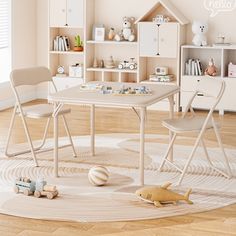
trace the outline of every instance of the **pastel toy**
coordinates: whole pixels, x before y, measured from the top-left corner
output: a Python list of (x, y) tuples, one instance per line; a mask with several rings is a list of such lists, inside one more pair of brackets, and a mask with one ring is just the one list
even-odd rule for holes
[(58, 192), (56, 188), (56, 186), (47, 185), (47, 182), (42, 179), (38, 179), (36, 182), (31, 180), (28, 178), (24, 177), (20, 177), (15, 181), (14, 190), (15, 193), (23, 192), (23, 194), (27, 196), (32, 195), (33, 195), (38, 198), (42, 196), (46, 196), (48, 199), (52, 199), (57, 196), (58, 196)]
[(124, 40), (129, 41), (131, 42), (135, 40), (135, 36), (133, 26), (133, 22), (134, 24), (135, 18), (133, 17), (124, 17), (123, 20), (123, 29), (119, 33), (115, 35), (115, 39), (116, 41), (120, 41)]
[(211, 58), (209, 62), (209, 64), (205, 71), (205, 75), (214, 76), (216, 76), (217, 72), (217, 67), (215, 66), (213, 58)]
[(207, 45), (207, 41), (206, 34), (208, 30), (208, 24), (205, 22), (198, 21), (194, 21), (194, 22), (192, 26), (192, 31), (194, 34), (194, 36), (193, 41), (192, 41), (195, 46), (205, 46)]
[(108, 180), (109, 176), (109, 172), (106, 167), (100, 166), (97, 166), (93, 167), (89, 170), (88, 177), (90, 183), (95, 186), (103, 186)]
[(189, 204), (193, 204), (193, 202), (189, 200), (189, 195), (191, 194), (192, 190), (193, 189), (189, 189), (186, 193), (185, 195), (182, 195), (172, 191), (168, 189), (171, 184), (172, 183), (167, 183), (160, 187), (144, 187), (140, 189), (138, 189), (135, 193), (138, 197), (144, 201), (149, 203), (153, 203), (156, 207), (161, 207), (164, 205), (161, 205), (167, 203), (171, 203), (175, 204), (179, 201), (185, 201)]

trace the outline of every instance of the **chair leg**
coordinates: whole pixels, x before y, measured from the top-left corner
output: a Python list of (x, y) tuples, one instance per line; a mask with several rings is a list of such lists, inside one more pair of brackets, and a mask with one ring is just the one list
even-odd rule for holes
[(230, 166), (229, 161), (224, 149), (220, 135), (217, 127), (214, 121), (212, 122), (213, 124), (213, 126), (216, 136), (219, 146), (223, 154), (225, 161), (228, 173), (228, 175), (223, 174), (228, 178), (231, 178), (232, 176), (232, 172)]
[(8, 131), (7, 141), (5, 149), (5, 154), (8, 158), (9, 157), (12, 155), (8, 153), (8, 151), (10, 139), (12, 132), (13, 128), (16, 115), (17, 106), (15, 105), (12, 116), (10, 123), (9, 132)]
[(227, 178), (229, 178), (228, 174), (225, 173), (219, 169), (215, 167), (210, 159), (206, 146), (204, 141), (202, 137), (201, 141), (205, 154), (208, 162), (213, 170), (214, 170)]
[[(9, 145), (10, 137), (12, 130), (16, 113), (15, 113), (14, 117), (11, 122), (10, 126), (9, 135), (8, 135), (6, 148), (5, 155), (8, 157), (13, 157), (24, 154), (32, 152), (31, 151), (31, 149), (26, 150), (18, 152), (12, 153), (8, 153), (8, 149)], [(42, 143), (37, 147), (33, 147), (33, 148), (35, 152), (40, 150), (44, 145), (46, 140), (47, 135), (50, 122), (51, 118), (48, 118), (44, 133)]]
[(64, 115), (62, 115), (62, 117), (65, 129), (70, 142), (72, 149), (74, 158), (75, 157), (77, 157), (77, 156), (73, 142), (70, 132), (68, 126), (67, 122)]
[(25, 118), (23, 114), (21, 114), (21, 116), (23, 124), (27, 138), (30, 148), (33, 158), (34, 162), (35, 162), (35, 166), (38, 167), (38, 163), (36, 157), (34, 148), (32, 142), (29, 132), (27, 124)]
[(177, 134), (175, 133), (172, 138), (171, 142), (170, 142), (166, 152), (164, 156), (160, 165), (159, 170), (161, 172), (166, 162), (171, 149), (173, 146), (175, 140), (177, 136)]
[(180, 185), (182, 182), (184, 176), (187, 170), (194, 155), (196, 151), (202, 137), (202, 133), (201, 135), (200, 133), (196, 141), (193, 149), (188, 159), (186, 164), (185, 165), (181, 175), (177, 183), (177, 185)]

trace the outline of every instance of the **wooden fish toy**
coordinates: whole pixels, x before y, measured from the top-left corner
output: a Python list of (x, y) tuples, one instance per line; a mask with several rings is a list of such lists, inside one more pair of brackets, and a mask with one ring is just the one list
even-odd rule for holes
[(182, 195), (172, 191), (168, 189), (170, 187), (171, 183), (167, 183), (160, 187), (144, 187), (140, 189), (138, 189), (135, 193), (138, 197), (144, 201), (149, 203), (153, 203), (156, 207), (162, 207), (162, 204), (172, 203), (175, 204), (179, 201), (184, 201), (188, 203), (189, 204), (193, 204), (193, 202), (189, 200), (189, 195), (191, 194), (192, 190), (193, 189), (189, 189), (186, 193), (185, 195)]

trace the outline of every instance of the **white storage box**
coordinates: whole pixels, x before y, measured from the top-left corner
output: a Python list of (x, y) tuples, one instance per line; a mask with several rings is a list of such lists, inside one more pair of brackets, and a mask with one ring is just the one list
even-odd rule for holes
[(83, 65), (81, 64), (77, 64), (75, 65), (69, 66), (69, 77), (75, 77), (82, 78), (83, 76)]
[(235, 77), (236, 79), (236, 65), (235, 65), (232, 63), (230, 63), (228, 67), (228, 77)]

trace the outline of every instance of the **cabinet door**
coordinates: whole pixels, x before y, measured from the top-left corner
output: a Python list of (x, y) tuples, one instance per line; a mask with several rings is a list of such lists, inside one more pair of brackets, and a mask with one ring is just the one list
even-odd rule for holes
[(178, 43), (178, 24), (174, 23), (167, 23), (165, 24), (161, 24), (159, 27), (159, 51), (160, 57), (172, 58), (176, 58), (177, 57)]
[(67, 23), (69, 27), (72, 27), (83, 28), (84, 16), (84, 0), (67, 0)]
[(50, 26), (53, 27), (61, 27), (66, 25), (66, 0), (50, 0), (50, 7), (49, 5), (50, 11)]
[(158, 50), (158, 29), (157, 25), (151, 22), (142, 22), (140, 23), (139, 24), (139, 46), (140, 56), (147, 57), (152, 57), (157, 56)]

